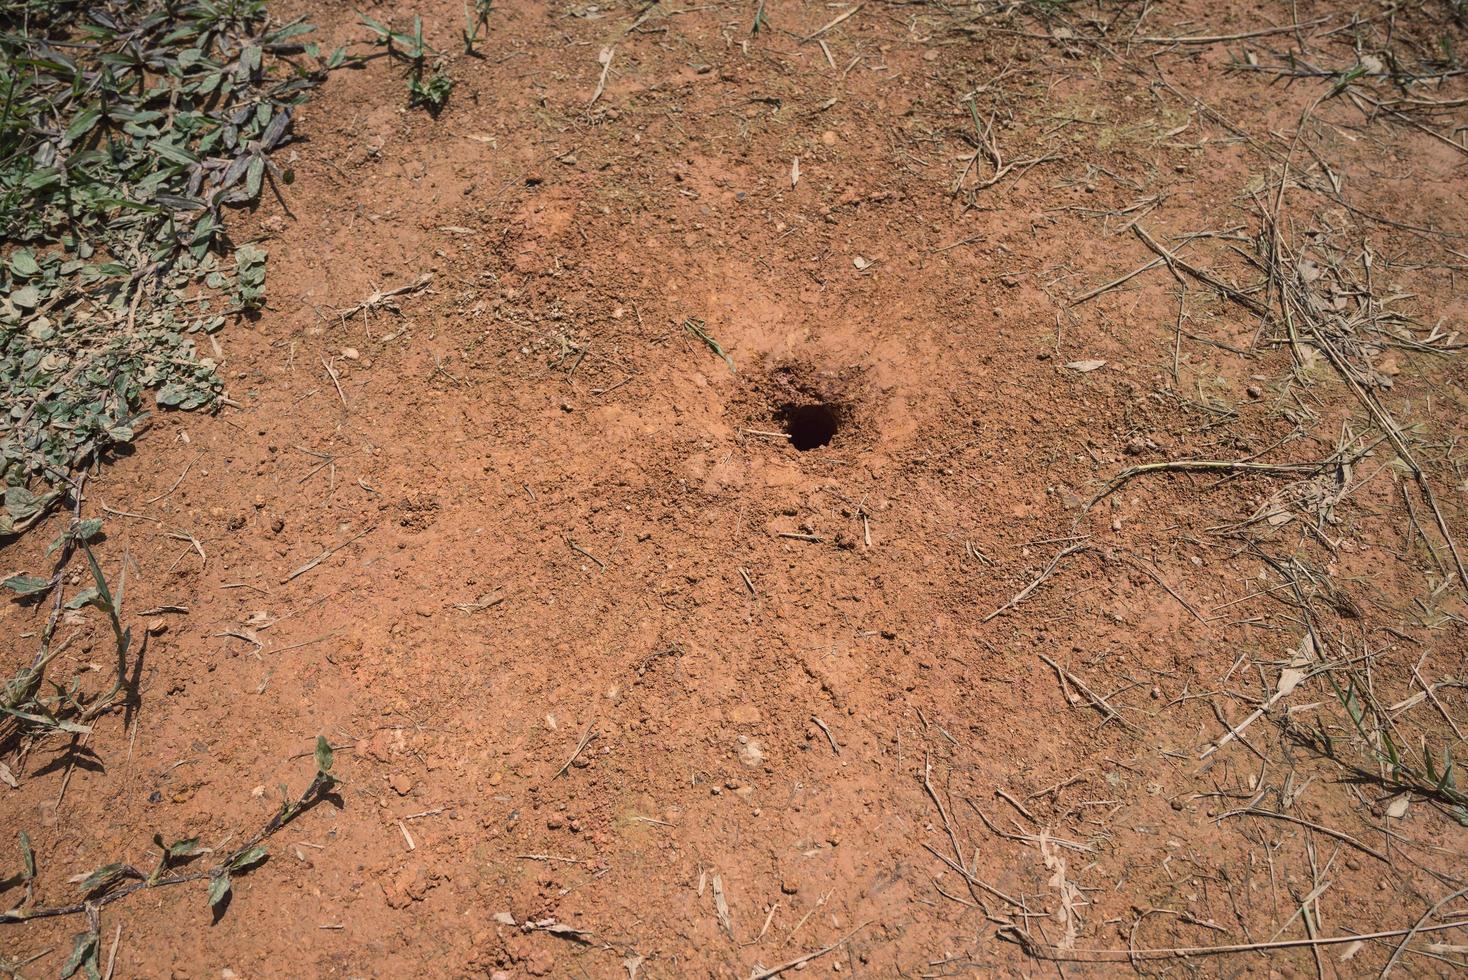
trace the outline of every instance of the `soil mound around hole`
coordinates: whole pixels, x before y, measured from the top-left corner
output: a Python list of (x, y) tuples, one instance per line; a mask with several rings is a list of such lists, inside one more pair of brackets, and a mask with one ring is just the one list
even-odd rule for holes
[(752, 386), (741, 395), (734, 409), (750, 428), (775, 435), (775, 429), (796, 452), (803, 453), (833, 445), (849, 445), (854, 437), (866, 434), (860, 424), (863, 385), (861, 367), (854, 366), (838, 369), (821, 369), (806, 361), (786, 361), (773, 364), (761, 375), (754, 375)]

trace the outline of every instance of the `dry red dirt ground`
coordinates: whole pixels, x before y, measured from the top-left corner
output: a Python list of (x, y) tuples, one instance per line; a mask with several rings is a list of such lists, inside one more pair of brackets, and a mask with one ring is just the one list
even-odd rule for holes
[[(131, 709), (102, 717), (89, 736), (24, 742), (5, 757), (18, 787), (0, 787), (0, 827), (28, 833), (36, 852), (35, 908), (77, 901), (75, 876), (117, 860), (152, 868), (154, 832), (228, 852), (310, 782), (317, 734), (334, 745), (338, 791), (285, 826), (216, 917), (201, 883), (140, 891), (100, 909), (101, 961), (121, 977), (393, 976), (766, 977), (779, 970), (875, 977), (1142, 973), (1309, 976), (1454, 973), (1467, 943), (1462, 782), (1423, 780), (1423, 754), (1461, 756), (1468, 711), (1460, 550), (1468, 546), (1461, 347), (1468, 241), (1462, 9), (1449, 3), (829, 4), (758, 4), (549, 4), (501, 2), (438, 117), (407, 108), (402, 66), (380, 58), (336, 73), (297, 117), (286, 199), (236, 217), (235, 239), (261, 238), (270, 254), (267, 309), (219, 335), (232, 404), (212, 416), (171, 413), (87, 483), (82, 515), (106, 518), (103, 570), (126, 579), (125, 620), (149, 634)], [(0, 952), (26, 976), (56, 975), (86, 917), (0, 925)], [(54, 676), (105, 689), (114, 657), (100, 613), (69, 613)], [(363, 8), (457, 52), (458, 0)], [(323, 43), (371, 48), (350, 4), (285, 0), (277, 15), (309, 14)], [(49, 608), (6, 601), (0, 614), (7, 671), (28, 662)], [(40, 569), (61, 515), (4, 550), (5, 567)]]

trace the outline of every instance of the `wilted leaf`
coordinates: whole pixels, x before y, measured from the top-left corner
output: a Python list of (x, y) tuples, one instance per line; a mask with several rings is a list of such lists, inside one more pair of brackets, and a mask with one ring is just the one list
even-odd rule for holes
[(265, 161), (263, 156), (255, 155), (250, 160), (246, 173), (246, 192), (249, 199), (254, 200), (260, 195), (265, 169)]
[(95, 962), (97, 957), (98, 935), (89, 931), (75, 935), (72, 952), (61, 968), (60, 976), (62, 980), (67, 980), (86, 964), (89, 977), (98, 976)]
[(41, 726), (75, 734), (90, 734), (90, 727), (73, 722), (32, 712), (9, 708), (0, 703), (0, 713), (31, 722)]
[(87, 896), (105, 887), (116, 881), (123, 874), (124, 865), (117, 863), (104, 866), (86, 876), (80, 876), (80, 891)]
[(5, 494), (5, 508), (7, 513), (13, 520), (20, 521), (32, 517), (39, 513), (46, 503), (46, 498), (35, 494), (23, 487), (13, 486), (7, 488)]

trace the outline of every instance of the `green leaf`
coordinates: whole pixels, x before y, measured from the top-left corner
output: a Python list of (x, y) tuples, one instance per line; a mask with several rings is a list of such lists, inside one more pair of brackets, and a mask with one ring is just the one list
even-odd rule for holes
[(0, 585), (11, 590), (22, 596), (31, 596), (47, 591), (51, 586), (51, 580), (23, 574), (17, 573), (4, 580)]
[(314, 754), (319, 773), (329, 773), (333, 764), (334, 753), (327, 739), (323, 736), (318, 736)]
[(101, 112), (99, 107), (94, 107), (83, 111), (72, 121), (65, 131), (64, 140), (68, 143), (74, 143), (92, 129), (101, 118)]
[(224, 901), (231, 891), (231, 880), (228, 871), (222, 871), (211, 877), (207, 898), (209, 907), (216, 908)]
[(384, 39), (389, 36), (390, 32), (385, 26), (365, 14), (358, 12), (358, 15), (362, 23), (379, 36), (379, 39)]
[(39, 513), (49, 501), (45, 497), (36, 495), (23, 487), (13, 486), (6, 489), (5, 497), (5, 509), (11, 518), (18, 521), (31, 517)]
[(90, 727), (65, 720), (10, 708), (0, 703), (0, 713), (5, 714), (43, 726), (74, 734), (90, 734)]
[(98, 590), (92, 586), (78, 592), (65, 602), (65, 608), (69, 610), (78, 610), (90, 605), (100, 605)]
[(12, 254), (10, 261), (10, 268), (17, 275), (27, 277), (35, 276), (40, 272), (40, 268), (32, 252), (27, 249), (21, 249)]
[(199, 162), (198, 157), (180, 146), (160, 140), (154, 140), (147, 145), (160, 156), (169, 161), (183, 165), (189, 165)]
[(35, 879), (36, 873), (36, 867), (33, 849), (27, 833), (23, 829), (19, 833), (20, 846), (23, 858), (24, 875), (27, 880)]
[(228, 871), (244, 871), (264, 861), (268, 856), (268, 852), (264, 845), (257, 844), (234, 857), (228, 865)]
[(169, 857), (173, 859), (191, 857), (203, 853), (203, 848), (196, 836), (178, 841), (168, 846), (167, 851)]
[[(229, 241), (215, 162), (240, 158), (237, 189), (259, 195), (277, 171), (269, 155), (285, 138), (292, 112), (324, 74), (289, 62), (311, 29), (304, 20), (274, 21), (262, 0), (184, 0), (179, 4), (13, 0), (0, 15), (0, 101), (4, 102), (0, 182), (6, 246), (0, 251), (0, 383), (0, 414), (27, 421), (22, 430), (0, 433), (0, 476), (8, 490), (0, 537), (18, 534), (39, 522), (70, 475), (97, 462), (104, 450), (132, 439), (138, 411), (159, 390), (171, 385), (163, 404), (200, 409), (217, 400), (223, 388), (215, 368), (193, 345), (189, 335), (223, 323), (204, 311), (260, 306), (263, 269), (242, 300), (233, 282), (200, 289), (204, 262)], [(139, 293), (134, 273), (149, 266), (164, 272)], [(41, 503), (33, 508), (13, 497), (27, 492)], [(353, 60), (344, 48), (332, 58), (340, 66)], [(142, 296), (132, 315), (123, 316), (134, 296)]]
[(118, 879), (122, 874), (124, 867), (120, 862), (101, 867), (88, 876), (81, 882), (79, 887), (84, 895), (88, 895), (109, 885)]
[(265, 160), (263, 156), (257, 154), (250, 161), (246, 174), (246, 192), (250, 200), (257, 199), (261, 191), (265, 169)]
[(112, 592), (107, 586), (107, 577), (101, 573), (101, 566), (97, 562), (97, 556), (92, 555), (92, 550), (87, 545), (87, 541), (82, 541), (82, 552), (87, 553), (87, 565), (91, 567), (92, 581), (97, 582), (97, 593), (101, 600), (97, 605), (101, 609), (117, 610), (123, 605), (117, 601), (113, 601)]

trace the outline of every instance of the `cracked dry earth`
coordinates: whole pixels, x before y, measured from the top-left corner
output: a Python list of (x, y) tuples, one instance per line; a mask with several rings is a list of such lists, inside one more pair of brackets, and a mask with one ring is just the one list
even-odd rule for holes
[[(1389, 774), (1330, 686), (1362, 671), (1404, 745), (1463, 748), (1464, 598), (1451, 551), (1468, 528), (1462, 467), (1465, 160), (1461, 74), (1407, 85), (1387, 69), (1428, 74), (1443, 40), (1465, 41), (1450, 4), (763, 4), (766, 28), (751, 36), (755, 5), (511, 3), (497, 5), (477, 56), (450, 59), (455, 90), (438, 118), (407, 108), (401, 68), (383, 59), (337, 72), (296, 118), (292, 186), (233, 227), (270, 251), (267, 309), (219, 335), (232, 404), (211, 416), (162, 412), (136, 448), (89, 479), (82, 513), (107, 519), (102, 567), (127, 577), (127, 619), (148, 633), (134, 711), (105, 716), (86, 739), (51, 738), (7, 757), (19, 788), (0, 788), (0, 824), (35, 843), (39, 906), (75, 901), (74, 875), (120, 859), (151, 868), (154, 831), (227, 851), (309, 781), (316, 735), (335, 746), (338, 793), (285, 826), (216, 919), (199, 885), (143, 891), (100, 911), (117, 976), (740, 977), (800, 972), (871, 977), (1147, 973), (1284, 976), (1452, 973), (1462, 965), (1464, 836), (1450, 801)], [(83, 918), (3, 926), (0, 949), (29, 976), (58, 971)], [(88, 609), (63, 626), (75, 638), (52, 673), (105, 687), (112, 655), (99, 613)], [(350, 4), (286, 0), (277, 16), (310, 15), (324, 46), (366, 43)], [(457, 51), (458, 2), (364, 8), (400, 27), (421, 13), (430, 42)], [(7, 601), (0, 615), (7, 666), (27, 663), (47, 609)], [(6, 548), (6, 566), (39, 567), (60, 518)], [(1431, 505), (1358, 387), (1411, 442)], [(1182, 460), (1267, 463), (1199, 472), (1127, 468)], [(1246, 952), (1179, 958), (1170, 949), (1259, 944)]]

